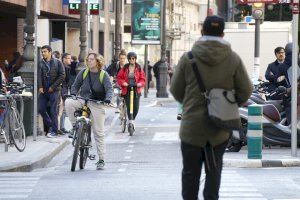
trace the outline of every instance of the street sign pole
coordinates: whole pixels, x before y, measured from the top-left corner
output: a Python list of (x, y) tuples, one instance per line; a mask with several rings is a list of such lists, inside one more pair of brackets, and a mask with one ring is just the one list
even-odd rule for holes
[(292, 114), (291, 112), (292, 116), (291, 130), (292, 128), (291, 147), (292, 151), (291, 153), (293, 157), (297, 157), (297, 91), (298, 61), (298, 24), (299, 18), (298, 20), (299, 14), (299, 0), (294, 0), (293, 7), (293, 45), (292, 66)]

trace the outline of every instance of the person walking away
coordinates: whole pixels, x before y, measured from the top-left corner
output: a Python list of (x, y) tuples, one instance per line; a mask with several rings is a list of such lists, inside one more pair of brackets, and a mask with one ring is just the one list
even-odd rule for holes
[[(112, 89), (112, 85), (110, 81), (109, 76), (103, 69), (104, 63), (104, 59), (102, 56), (95, 53), (89, 53), (86, 59), (86, 69), (84, 69), (79, 72), (71, 89), (71, 94), (100, 101), (103, 101), (108, 104), (111, 102), (113, 90)], [(94, 135), (97, 151), (99, 158), (98, 162), (96, 164), (96, 169), (98, 170), (103, 169), (105, 164), (104, 160), (105, 152), (105, 135), (104, 130), (105, 112), (104, 105), (97, 104), (89, 101), (88, 106), (91, 112), (92, 127), (92, 131)], [(77, 109), (82, 107), (84, 102), (81, 100), (75, 100), (71, 98), (65, 100), (66, 111), (73, 126), (75, 125), (76, 119), (74, 116), (74, 113)]]
[[(42, 57), (44, 57), (39, 61), (38, 66), (38, 75), (39, 101), (39, 112), (42, 117), (46, 127), (48, 126), (47, 137), (54, 137), (57, 135), (58, 127), (58, 109), (59, 93), (61, 89), (61, 85), (64, 80), (65, 76), (65, 72), (63, 64), (57, 59), (52, 57), (52, 50), (50, 46), (46, 45), (41, 48)], [(49, 102), (51, 107), (50, 110), (50, 114), (47, 110), (47, 106)]]
[(181, 149), (183, 161), (182, 178), (182, 196), (184, 200), (198, 200), (199, 187), (202, 165), (204, 162), (206, 176), (203, 195), (205, 200), (217, 200), (219, 197), (219, 192), (222, 169), (223, 157), (230, 135), (230, 131), (221, 129), (213, 125), (208, 116), (208, 112), (206, 102), (205, 95), (199, 91), (199, 86), (191, 62), (195, 62), (204, 83), (206, 90), (209, 91), (214, 88), (219, 88), (227, 90), (234, 90), (238, 105), (242, 105), (250, 97), (252, 90), (252, 85), (250, 81), (244, 65), (239, 56), (231, 49), (230, 44), (223, 39), (225, 22), (224, 19), (218, 16), (208, 16), (203, 23), (202, 36), (193, 46), (191, 52), (193, 59), (190, 59), (190, 53), (184, 53), (177, 66), (171, 84), (170, 90), (176, 100), (183, 104), (183, 117), (181, 121), (180, 131)]
[[(278, 78), (281, 76), (280, 71), (281, 66), (284, 62), (285, 58), (285, 51), (283, 47), (276, 47), (274, 51), (276, 58), (276, 60), (268, 65), (268, 67), (265, 73), (265, 77), (270, 83), (270, 85), (268, 87), (268, 92), (273, 93), (276, 89), (279, 86), (283, 86), (287, 87), (286, 81), (284, 79), (282, 82), (278, 82)], [(278, 100), (282, 98), (281, 97), (277, 95), (273, 95), (270, 99), (274, 100)]]
[(70, 72), (69, 83), (69, 87), (71, 90), (71, 87), (73, 84), (75, 80), (77, 74), (76, 69), (79, 62), (77, 58), (77, 56), (71, 56), (72, 61), (71, 64), (70, 69), (71, 67)]
[[(148, 59), (147, 65), (148, 75), (147, 79), (148, 77), (147, 82), (147, 90), (148, 88), (147, 94), (149, 92), (150, 84), (150, 83), (152, 80), (152, 71), (153, 67), (154, 66), (150, 65), (150, 61)], [(144, 69), (144, 73), (145, 71), (147, 69)]]
[(160, 81), (159, 68), (160, 64), (161, 66), (162, 61), (160, 60), (156, 62), (153, 67), (154, 76), (156, 80), (156, 86), (157, 92), (159, 92), (160, 86)]
[[(143, 70), (140, 65), (136, 62), (137, 58), (137, 54), (134, 52), (130, 52), (127, 54), (127, 58), (129, 62), (121, 69), (117, 76), (117, 82), (121, 87), (122, 91), (121, 93), (124, 98), (125, 98), (127, 109), (127, 113), (129, 121), (129, 123), (133, 125), (133, 129), (134, 127), (134, 121), (138, 113), (139, 109), (139, 102), (141, 94), (142, 88), (144, 87), (145, 83), (145, 75)], [(129, 87), (132, 86), (136, 86), (135, 93), (134, 91), (133, 112), (133, 118), (132, 116), (131, 118), (129, 106), (130, 108), (130, 91)]]
[(62, 84), (61, 96), (62, 101), (60, 111), (59, 113), (63, 113), (60, 116), (60, 131), (64, 134), (68, 133), (68, 132), (65, 128), (65, 119), (67, 115), (66, 114), (65, 105), (66, 95), (68, 95), (70, 90), (69, 89), (70, 73), (71, 69), (70, 64), (71, 66), (71, 56), (69, 53), (66, 53), (62, 54), (62, 62), (64, 66), (65, 72), (65, 78)]

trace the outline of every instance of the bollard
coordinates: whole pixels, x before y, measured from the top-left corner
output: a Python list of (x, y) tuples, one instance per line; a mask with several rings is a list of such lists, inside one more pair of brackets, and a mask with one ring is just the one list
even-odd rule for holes
[(250, 105), (248, 108), (248, 126), (247, 137), (248, 155), (248, 159), (262, 159), (262, 152), (263, 132), (262, 119), (263, 111), (263, 107), (259, 105)]

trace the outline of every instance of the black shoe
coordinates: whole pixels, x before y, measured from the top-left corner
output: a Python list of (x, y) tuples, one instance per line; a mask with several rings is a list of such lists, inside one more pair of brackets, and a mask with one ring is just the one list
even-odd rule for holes
[(182, 118), (182, 114), (178, 114), (177, 116), (177, 120), (181, 120)]

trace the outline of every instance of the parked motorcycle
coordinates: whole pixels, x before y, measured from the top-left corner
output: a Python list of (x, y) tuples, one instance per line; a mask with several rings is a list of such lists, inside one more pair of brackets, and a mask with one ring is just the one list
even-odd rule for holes
[[(254, 93), (245, 105), (239, 109), (242, 123), (242, 128), (238, 131), (233, 131), (232, 136), (229, 141), (227, 148), (227, 151), (234, 152), (239, 152), (241, 148), (247, 144), (247, 137), (248, 115), (248, 106), (254, 104), (259, 104), (263, 106), (263, 121), (262, 119), (263, 125), (263, 144), (266, 146), (274, 146), (276, 145), (281, 146), (285, 146), (287, 147), (291, 145), (291, 130), (290, 126), (287, 126), (284, 111), (282, 104), (282, 100), (277, 101), (275, 100), (267, 101), (257, 95), (255, 90)], [(283, 95), (287, 93), (287, 89), (283, 86), (279, 86), (275, 92), (271, 94), (266, 95)], [(300, 145), (300, 132), (298, 128), (298, 145)], [(260, 92), (267, 91), (265, 90), (261, 90)]]

